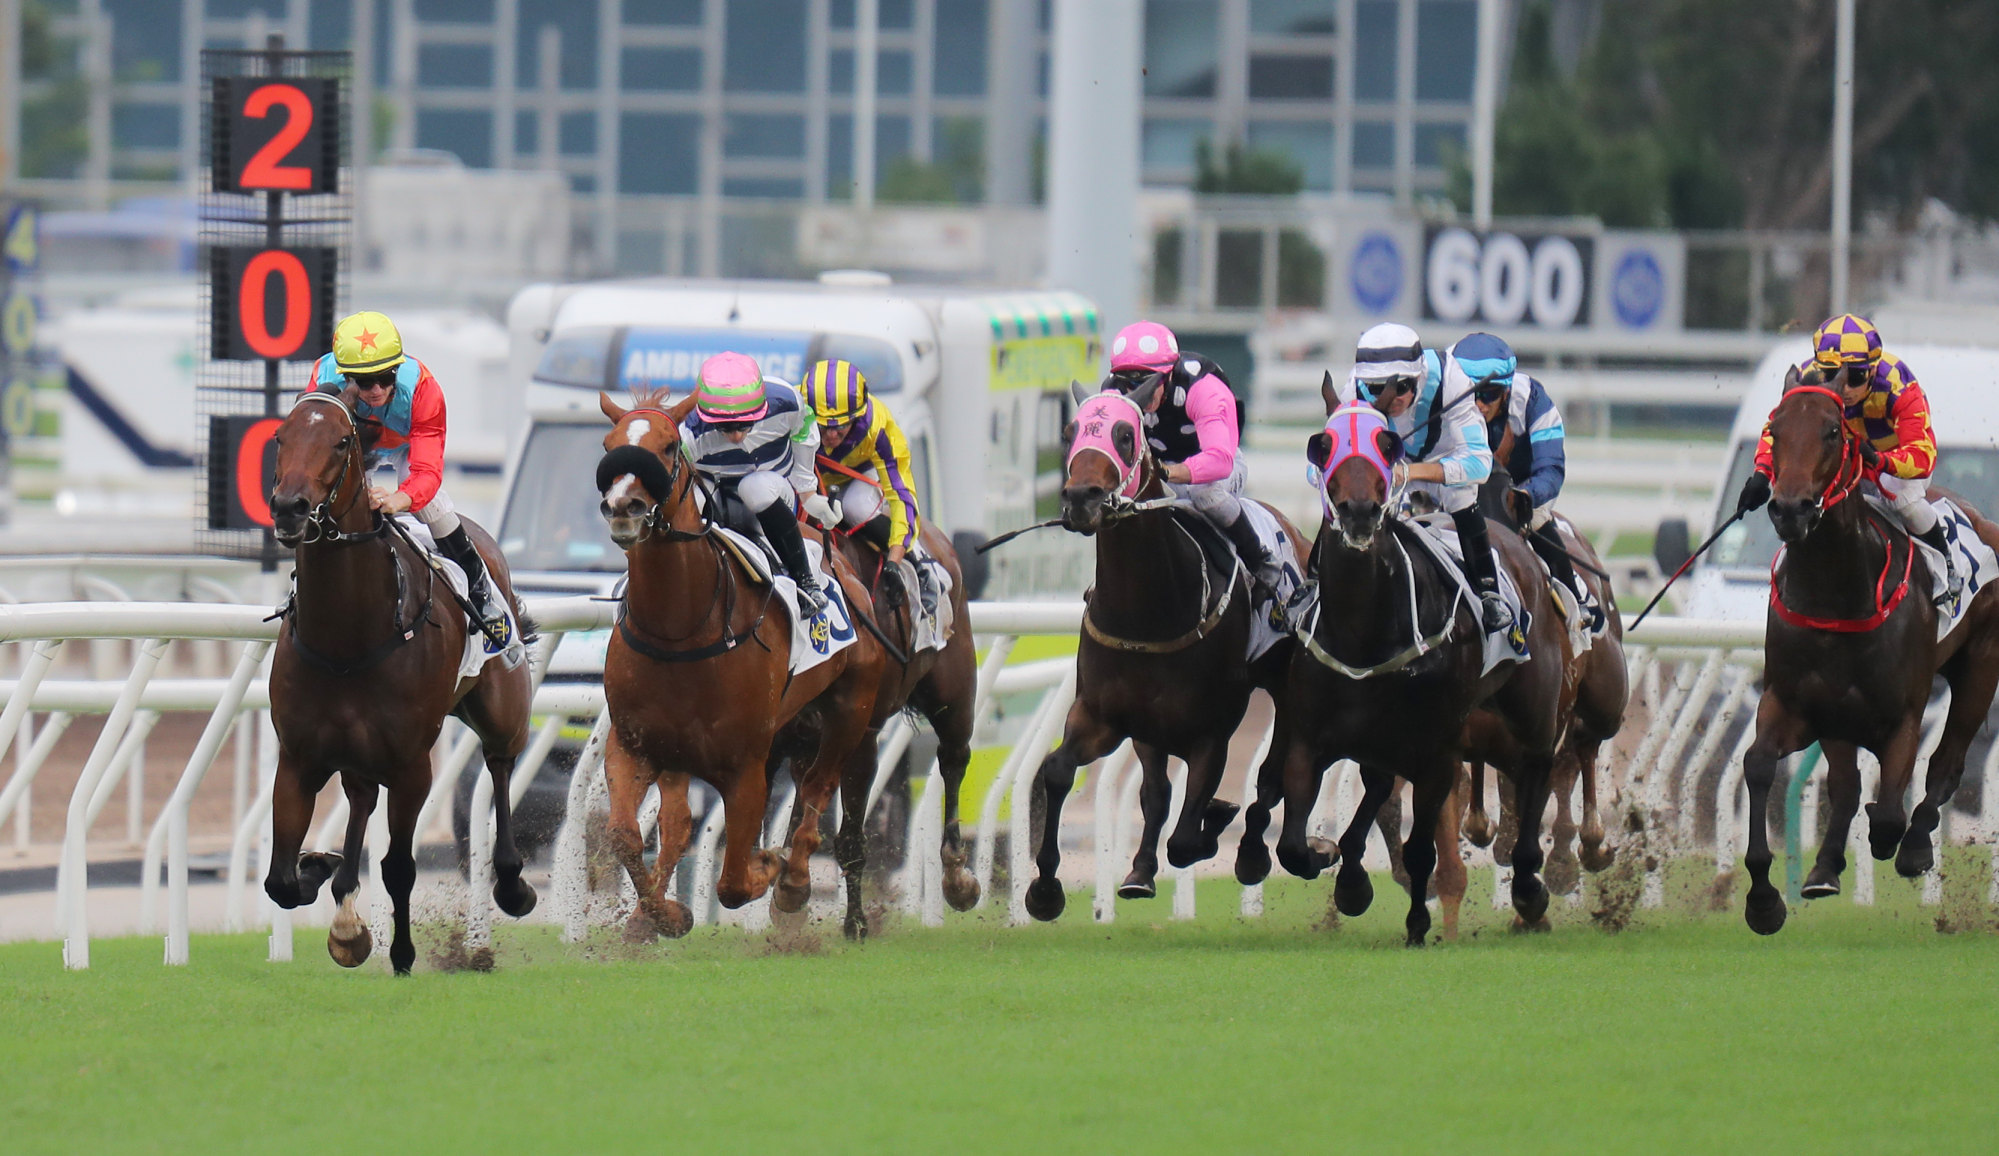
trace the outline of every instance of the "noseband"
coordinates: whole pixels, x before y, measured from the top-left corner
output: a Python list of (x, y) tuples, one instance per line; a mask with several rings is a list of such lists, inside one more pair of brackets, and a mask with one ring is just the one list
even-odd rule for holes
[[(707, 522), (699, 532), (682, 531), (671, 527), (664, 512), (669, 502), (677, 498), (686, 461), (684, 442), (677, 442), (669, 464), (656, 452), (636, 444), (620, 445), (606, 452), (597, 467), (596, 482), (600, 494), (606, 493), (619, 476), (632, 475), (654, 500), (642, 520), (638, 541), (645, 541), (657, 533), (666, 541), (688, 540), (705, 536), (711, 527)], [(626, 417), (636, 414), (655, 414), (671, 424), (671, 417), (660, 410), (645, 408), (626, 411)]]
[(381, 537), (386, 530), (389, 521), (376, 511), (369, 531), (345, 532), (339, 529), (338, 519), (351, 511), (361, 495), (361, 487), (357, 484), (354, 496), (348, 500), (344, 509), (336, 511), (331, 507), (345, 485), (354, 463), (361, 455), (358, 424), (352, 411), (338, 396), (322, 392), (304, 394), (299, 403), (318, 402), (334, 406), (347, 424), (349, 435), (356, 443), (343, 457), (340, 470), (326, 496), (308, 512), (305, 528), (300, 540), (301, 545), (322, 542), (337, 544), (371, 540)]

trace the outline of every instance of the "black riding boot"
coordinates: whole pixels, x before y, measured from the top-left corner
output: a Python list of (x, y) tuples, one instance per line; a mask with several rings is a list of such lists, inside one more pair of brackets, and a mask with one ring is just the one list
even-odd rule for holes
[(463, 569), (467, 578), (467, 600), (475, 609), (475, 624), (490, 644), (489, 649), (495, 651), (506, 646), (511, 639), (506, 615), (493, 596), (488, 573), (483, 560), (462, 524), (451, 533), (435, 539), (440, 550)]
[(1956, 568), (1952, 550), (1945, 535), (1943, 526), (1940, 521), (1924, 533), (1916, 536), (1923, 542), (1941, 553), (1946, 564), (1945, 590), (1934, 598), (1936, 606), (1944, 606), (1958, 598), (1962, 592), (1964, 583)]
[(1250, 573), (1253, 581), (1260, 589), (1261, 594), (1266, 597), (1274, 596), (1281, 576), (1280, 570), (1251, 525), (1246, 511), (1239, 510), (1236, 519), (1222, 528)]
[(1552, 576), (1575, 594), (1579, 605), (1590, 620), (1588, 626), (1593, 634), (1603, 627), (1603, 611), (1596, 604), (1588, 588), (1581, 580), (1554, 524), (1550, 521), (1529, 535), (1527, 541), (1547, 566)]
[(1499, 594), (1495, 561), (1492, 554), (1484, 515), (1475, 506), (1453, 513), (1452, 518), (1459, 537), (1466, 571), (1479, 593), (1482, 605), (1482, 625), (1487, 634), (1507, 630), (1512, 624), (1512, 615)]
[(757, 513), (757, 519), (767, 539), (798, 586), (800, 612), (808, 619), (825, 612), (828, 602), (809, 564), (803, 537), (794, 514), (785, 503), (778, 502)]

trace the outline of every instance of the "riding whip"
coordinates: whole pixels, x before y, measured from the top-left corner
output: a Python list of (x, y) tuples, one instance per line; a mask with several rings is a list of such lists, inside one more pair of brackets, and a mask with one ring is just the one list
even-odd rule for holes
[(1635, 629), (1659, 602), (1669, 587), (1685, 573), (1694, 561), (1711, 546), (1731, 525), (1740, 520), (1749, 510), (1739, 506), (1735, 513), (1722, 523), (1688, 558), (1659, 589), (1637, 617), (1626, 629)]
[(975, 553), (982, 555), (1030, 531), (1062, 525), (1062, 519), (1058, 517), (1000, 535), (975, 548)]

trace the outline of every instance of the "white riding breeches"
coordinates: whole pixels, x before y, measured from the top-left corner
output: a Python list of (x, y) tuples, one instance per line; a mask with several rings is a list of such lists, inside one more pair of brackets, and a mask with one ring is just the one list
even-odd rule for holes
[(1165, 483), (1167, 490), (1177, 499), (1190, 505), (1218, 527), (1225, 527), (1234, 523), (1241, 515), (1240, 495), (1246, 482), (1246, 465), (1242, 457), (1238, 455), (1229, 474), (1224, 478), (1205, 483)]
[(1938, 516), (1927, 500), (1927, 491), (1932, 479), (1928, 477), (1900, 478), (1884, 473), (1877, 479), (1878, 486), (1904, 520), (1912, 532), (1920, 536), (1937, 525)]
[(885, 507), (880, 490), (875, 486), (861, 480), (853, 480), (841, 487), (835, 496), (839, 503), (842, 513), (842, 525), (850, 527), (865, 525), (883, 511)]
[(1528, 532), (1538, 531), (1549, 523), (1554, 513), (1552, 502), (1534, 508), (1526, 528)]
[(458, 531), (461, 526), (461, 521), (456, 512), (455, 505), (446, 491), (440, 486), (422, 509), (413, 511), (414, 515), (430, 532), (434, 539), (442, 539)]
[(778, 473), (767, 471), (758, 471), (742, 476), (736, 485), (736, 492), (752, 514), (757, 514), (779, 503), (795, 503), (796, 499), (793, 488), (787, 479)]
[(1428, 495), (1443, 512), (1454, 514), (1476, 506), (1478, 486), (1472, 484), (1452, 485), (1440, 482), (1424, 481), (1411, 481), (1406, 484), (1405, 497), (1418, 494)]

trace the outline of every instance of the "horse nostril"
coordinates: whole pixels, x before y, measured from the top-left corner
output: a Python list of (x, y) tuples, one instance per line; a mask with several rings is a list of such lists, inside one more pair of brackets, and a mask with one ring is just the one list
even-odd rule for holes
[(602, 517), (609, 518), (615, 516), (615, 512), (611, 502), (607, 499), (600, 501), (599, 511)]

